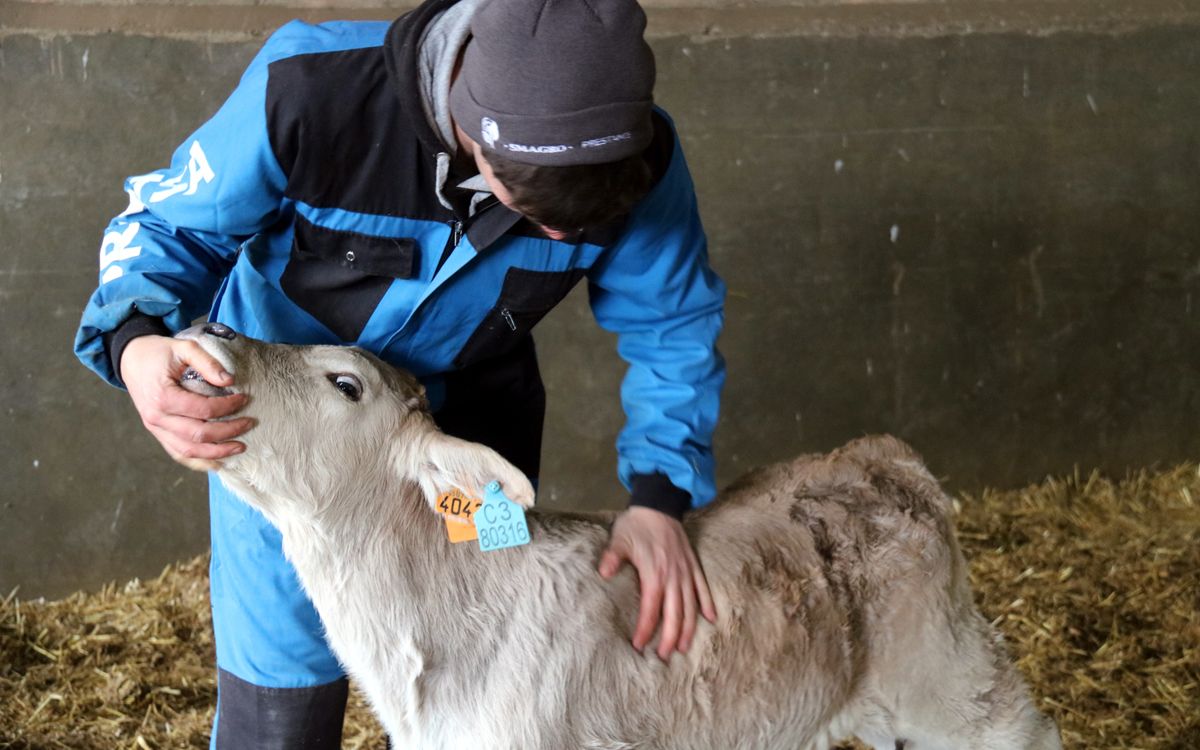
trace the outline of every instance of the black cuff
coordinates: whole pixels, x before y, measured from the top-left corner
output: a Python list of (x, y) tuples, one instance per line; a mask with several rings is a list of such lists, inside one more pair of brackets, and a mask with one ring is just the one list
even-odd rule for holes
[(138, 337), (148, 335), (159, 335), (168, 336), (172, 334), (161, 318), (152, 317), (136, 311), (132, 316), (124, 322), (115, 330), (104, 334), (103, 339), (105, 347), (109, 355), (115, 379), (124, 386), (120, 373), (120, 361), (124, 350), (129, 342)]
[(630, 484), (632, 493), (630, 505), (646, 507), (659, 511), (679, 520), (685, 512), (691, 509), (691, 497), (689, 493), (677, 487), (662, 473), (632, 475)]

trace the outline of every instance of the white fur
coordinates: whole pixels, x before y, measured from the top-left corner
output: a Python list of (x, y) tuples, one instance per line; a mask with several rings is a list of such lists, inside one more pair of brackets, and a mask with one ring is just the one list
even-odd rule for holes
[[(324, 621), (330, 643), (349, 672), (359, 681), (397, 748), (485, 750), (822, 749), (850, 733), (886, 750), (1052, 750), (1060, 747), (1054, 722), (1038, 713), (993, 630), (976, 611), (950, 518), (949, 503), (911, 449), (887, 438), (860, 441), (828, 456), (811, 456), (760, 471), (733, 486), (713, 507), (691, 514), (685, 523), (712, 587), (719, 615), (716, 626), (702, 622), (690, 652), (665, 665), (629, 646), (638, 599), (635, 576), (628, 570), (607, 583), (595, 572), (612, 517), (530, 513), (531, 545), (482, 554), (474, 543), (451, 545), (430, 503), (452, 485), (477, 494), (485, 483), (498, 478), (509, 496), (528, 507), (534, 496), (528, 481), (491, 449), (444, 436), (428, 417), (418, 382), (357, 350), (328, 347), (283, 347), (245, 339), (224, 341), (192, 329), (184, 334), (219, 356), (251, 399), (247, 412), (261, 421), (246, 437), (247, 453), (224, 462), (221, 479), (281, 529), (285, 549)], [(360, 402), (349, 401), (328, 380), (333, 373), (353, 373), (365, 386)]]

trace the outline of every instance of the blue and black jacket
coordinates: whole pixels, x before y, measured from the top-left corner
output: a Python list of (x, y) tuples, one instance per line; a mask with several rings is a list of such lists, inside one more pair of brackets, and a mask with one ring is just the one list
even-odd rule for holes
[(530, 331), (578, 282), (587, 279), (591, 307), (600, 326), (618, 334), (618, 352), (630, 365), (620, 393), (628, 421), (618, 439), (619, 475), (637, 503), (676, 514), (715, 495), (711, 442), (725, 370), (714, 345), (723, 321), (724, 285), (710, 268), (690, 177), (670, 121), (656, 110), (654, 140), (644, 155), (655, 176), (654, 187), (623, 220), (563, 241), (550, 240), (533, 224), (492, 198), (468, 214), (469, 193), (450, 194), (451, 209), (437, 199), (436, 154), (445, 149), (424, 114), (417, 76), (417, 43), (427, 22), (456, 0), (431, 0), (393, 23), (351, 22), (285, 25), (269, 39), (222, 108), (179, 147), (169, 168), (126, 180), (131, 205), (107, 229), (100, 254), (100, 283), (82, 317), (75, 347), (80, 360), (109, 382), (120, 386), (117, 364), (125, 344), (137, 335), (178, 331), (205, 314), (255, 338), (297, 344), (356, 344), (423, 378), (439, 424), (449, 433), (490, 445), (530, 476), (537, 477), (545, 399)]

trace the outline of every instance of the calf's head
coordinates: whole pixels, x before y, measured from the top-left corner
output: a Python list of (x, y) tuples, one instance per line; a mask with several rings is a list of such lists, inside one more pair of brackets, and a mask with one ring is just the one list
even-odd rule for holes
[[(245, 337), (220, 324), (200, 324), (177, 335), (194, 341), (218, 360), (235, 379), (229, 390), (250, 396), (246, 407), (237, 415), (253, 417), (258, 425), (240, 438), (247, 450), (223, 461), (218, 473), (239, 495), (277, 522), (281, 513), (311, 517), (367, 503), (395, 503), (417, 494), (432, 507), (441, 494), (455, 487), (479, 498), (486, 483), (499, 480), (511, 500), (531, 506), (534, 492), (525, 476), (489, 448), (443, 435), (431, 419), (423, 385), (413, 376), (355, 347), (276, 345)], [(186, 389), (212, 396), (216, 389), (189, 371), (181, 383)]]

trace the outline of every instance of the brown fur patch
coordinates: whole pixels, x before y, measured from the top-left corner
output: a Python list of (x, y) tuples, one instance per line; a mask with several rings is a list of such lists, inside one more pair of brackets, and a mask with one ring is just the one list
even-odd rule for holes
[(808, 578), (805, 571), (792, 560), (785, 556), (779, 547), (769, 543), (761, 542), (754, 545), (754, 552), (743, 565), (741, 572), (742, 580), (748, 587), (762, 591), (779, 602), (783, 613), (789, 620), (805, 613), (805, 584)]

